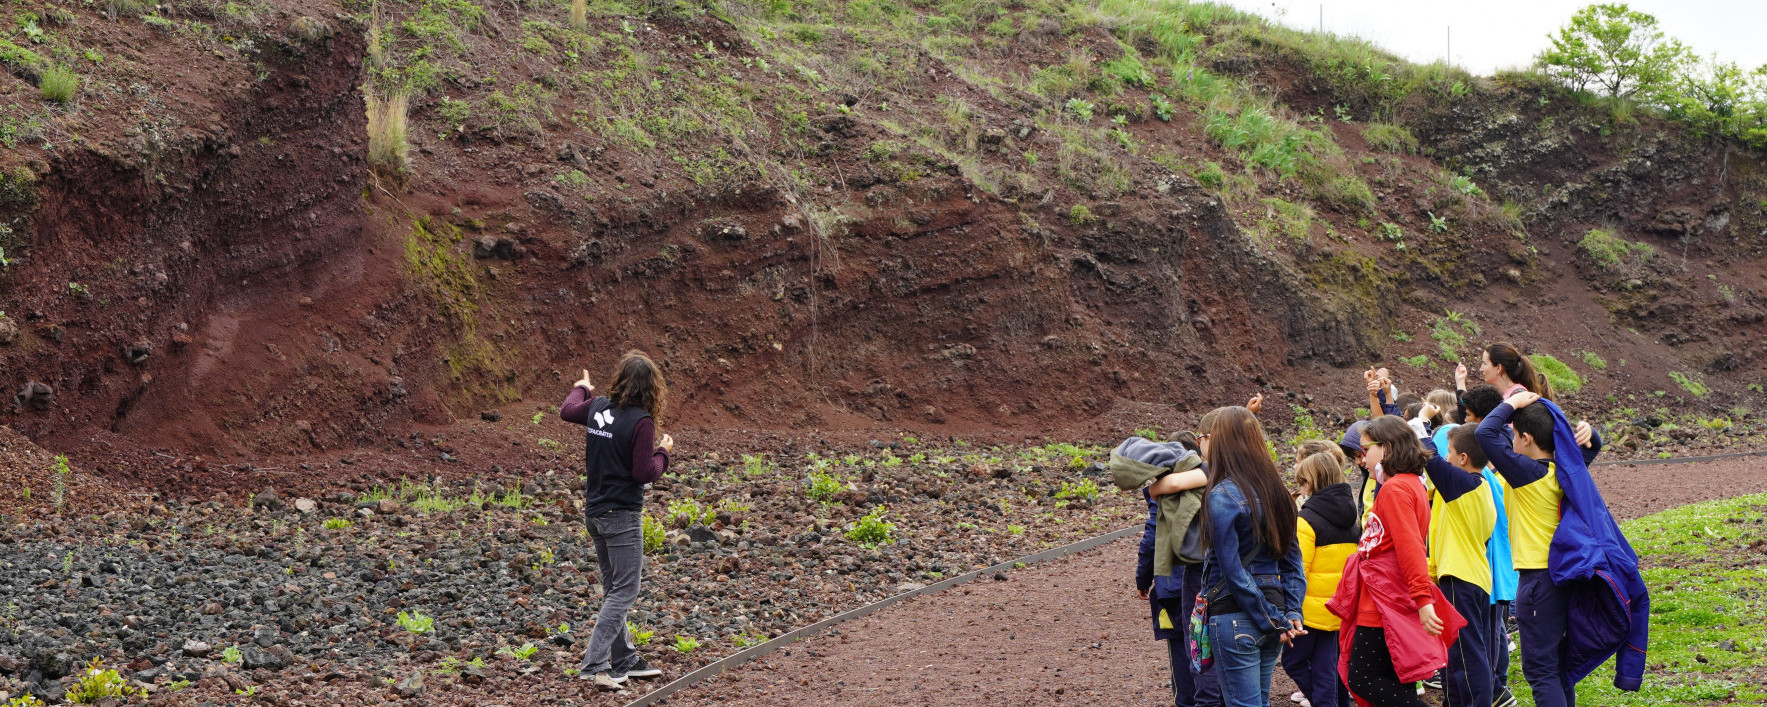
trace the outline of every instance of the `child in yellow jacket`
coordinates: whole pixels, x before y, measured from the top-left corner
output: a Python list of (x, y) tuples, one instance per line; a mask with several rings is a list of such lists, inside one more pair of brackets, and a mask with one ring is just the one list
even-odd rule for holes
[(1347, 561), (1356, 550), (1361, 531), (1355, 493), (1345, 478), (1341, 456), (1321, 452), (1307, 457), (1296, 468), (1295, 474), (1300, 493), (1308, 498), (1300, 510), (1297, 531), (1308, 586), (1301, 610), (1307, 633), (1294, 638), (1282, 651), (1282, 664), (1311, 707), (1350, 707), (1349, 697), (1338, 673), (1340, 620), (1324, 606), (1335, 594)]

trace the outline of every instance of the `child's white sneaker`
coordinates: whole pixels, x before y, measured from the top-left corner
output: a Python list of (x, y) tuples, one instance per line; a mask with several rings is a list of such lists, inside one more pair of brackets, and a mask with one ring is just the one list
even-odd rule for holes
[(1298, 703), (1307, 703), (1308, 701), (1304, 693), (1299, 691), (1296, 691), (1290, 696), (1291, 702)]

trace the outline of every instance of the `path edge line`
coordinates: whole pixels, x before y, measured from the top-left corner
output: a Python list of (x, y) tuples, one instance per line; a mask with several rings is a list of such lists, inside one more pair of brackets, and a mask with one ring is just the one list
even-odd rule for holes
[(686, 688), (768, 654), (797, 641), (817, 635), (838, 624), (860, 618), (907, 599), (939, 592), (993, 573), (1014, 569), (1021, 564), (1027, 566), (1073, 554), (1142, 532), (1144, 525), (1132, 526), (1042, 551), (942, 580), (930, 585), (891, 596), (877, 602), (847, 611), (809, 625), (795, 629), (759, 645), (750, 647), (697, 669), (628, 703), (624, 707), (649, 707)]

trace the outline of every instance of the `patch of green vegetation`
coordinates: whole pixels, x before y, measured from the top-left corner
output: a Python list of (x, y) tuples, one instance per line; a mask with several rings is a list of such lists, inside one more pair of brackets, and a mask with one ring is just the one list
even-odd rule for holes
[(1266, 210), (1265, 219), (1260, 222), (1260, 231), (1268, 236), (1273, 235), (1283, 237), (1298, 243), (1308, 242), (1311, 226), (1315, 218), (1315, 214), (1312, 208), (1304, 204), (1293, 203), (1277, 198), (1267, 198), (1263, 200)]
[(40, 75), (39, 86), (40, 93), (43, 99), (58, 103), (67, 103), (73, 100), (79, 89), (80, 79), (79, 74), (65, 67), (58, 65), (53, 65), (46, 68)]
[(66, 692), (66, 699), (73, 704), (94, 704), (104, 700), (111, 700), (148, 697), (146, 691), (132, 686), (114, 669), (106, 668), (102, 660), (95, 658), (85, 669), (79, 677), (77, 682)]
[(642, 516), (641, 523), (642, 546), (644, 554), (655, 554), (661, 552), (666, 547), (666, 531), (664, 525), (646, 513)]
[(396, 622), (400, 627), (413, 634), (423, 634), (432, 631), (434, 627), (434, 619), (415, 609), (410, 612), (401, 611), (397, 614)]
[(670, 647), (674, 650), (680, 653), (690, 653), (700, 647), (700, 643), (696, 638), (683, 635), (677, 635), (675, 643)]
[[(1767, 557), (1750, 547), (1767, 541), (1767, 527), (1753, 522), (1767, 512), (1767, 495), (1760, 494), (1685, 506), (1621, 523), (1621, 528), (1639, 556), (1642, 577), (1651, 591), (1651, 669), (1641, 692), (1624, 692), (1612, 686), (1614, 663), (1610, 660), (1578, 685), (1579, 702), (1607, 707), (1643, 707), (1647, 705), (1760, 704), (1767, 701), (1767, 691), (1756, 677), (1762, 651), (1767, 645), (1757, 627), (1767, 620), (1767, 595), (1759, 591), (1760, 579), (1767, 570)], [(1526, 685), (1518, 660), (1512, 661), (1511, 685)], [(1522, 705), (1534, 705), (1526, 689), (1516, 691)]]
[(628, 635), (632, 640), (635, 645), (643, 646), (651, 643), (655, 635), (655, 630), (647, 630), (627, 621), (627, 627)]
[(1195, 169), (1192, 174), (1193, 178), (1203, 187), (1211, 189), (1219, 189), (1223, 187), (1226, 181), (1226, 175), (1222, 167), (1218, 162), (1206, 161)]
[(1599, 269), (1608, 270), (1618, 268), (1630, 260), (1640, 262), (1648, 260), (1654, 253), (1654, 249), (1648, 244), (1640, 242), (1632, 242), (1616, 236), (1612, 230), (1602, 229), (1591, 229), (1578, 243), (1579, 247), (1589, 255)]
[(406, 266), (413, 283), (433, 299), (443, 317), (453, 323), (470, 329), (476, 327), (479, 289), (469, 257), (458, 246), (462, 239), (460, 228), (439, 219), (423, 217), (413, 221), (412, 229), (405, 240)]
[(895, 525), (883, 519), (886, 509), (884, 505), (879, 505), (860, 519), (844, 534), (848, 540), (868, 548), (874, 548), (879, 545), (894, 542)]
[(1606, 361), (1599, 355), (1591, 351), (1583, 351), (1580, 355), (1585, 364), (1591, 368), (1598, 371), (1605, 371), (1608, 365)]
[(1418, 153), (1419, 141), (1408, 129), (1403, 126), (1386, 123), (1369, 123), (1360, 132), (1370, 148), (1387, 153), (1411, 155)]
[(1055, 495), (1056, 500), (1066, 500), (1083, 499), (1089, 501), (1093, 501), (1097, 499), (1100, 493), (1100, 489), (1092, 479), (1084, 478), (1076, 482), (1063, 482)]
[(1086, 225), (1094, 222), (1098, 219), (1092, 212), (1089, 207), (1083, 204), (1075, 204), (1069, 210), (1067, 217), (1069, 222), (1077, 226), (1082, 225)]
[(814, 471), (805, 479), (806, 495), (811, 499), (824, 504), (836, 503), (835, 496), (846, 489), (846, 480), (837, 475), (829, 472)]
[(1677, 371), (1672, 371), (1667, 375), (1686, 391), (1696, 397), (1703, 397), (1711, 392), (1709, 387), (1698, 379), (1688, 374)]
[(1528, 357), (1532, 364), (1539, 373), (1547, 378), (1548, 383), (1555, 395), (1574, 394), (1581, 390), (1586, 380), (1562, 361), (1550, 355), (1538, 353)]
[(1399, 359), (1400, 362), (1417, 369), (1425, 369), (1433, 365), (1429, 357), (1425, 353), (1410, 357), (1403, 357)]

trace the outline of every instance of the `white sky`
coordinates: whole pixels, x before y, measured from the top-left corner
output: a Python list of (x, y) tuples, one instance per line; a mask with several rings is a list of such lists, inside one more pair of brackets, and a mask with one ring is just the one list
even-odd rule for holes
[[(1319, 28), (1322, 9), (1324, 30), (1368, 39), (1387, 50), (1417, 62), (1437, 61), (1447, 52), (1448, 31), (1451, 26), (1453, 63), (1478, 75), (1490, 75), (1499, 69), (1523, 67), (1549, 43), (1545, 36), (1567, 22), (1575, 11), (1595, 0), (1215, 0), (1234, 7), (1278, 20), (1287, 26), (1310, 30)], [(1633, 0), (1629, 7), (1656, 16), (1664, 33), (1685, 43), (1703, 56), (1714, 54), (1750, 69), (1767, 63), (1767, 0)]]

